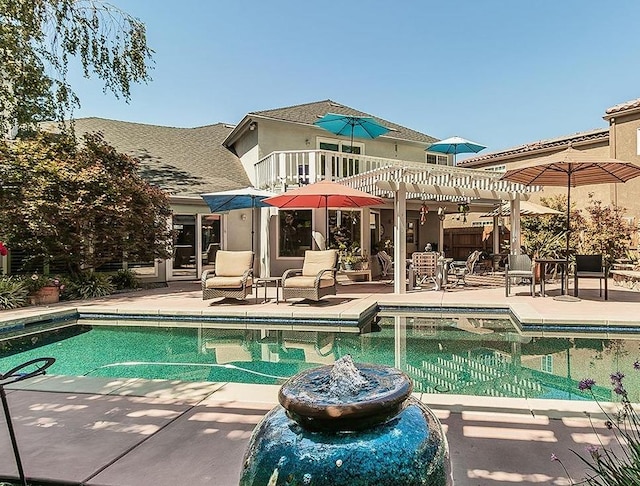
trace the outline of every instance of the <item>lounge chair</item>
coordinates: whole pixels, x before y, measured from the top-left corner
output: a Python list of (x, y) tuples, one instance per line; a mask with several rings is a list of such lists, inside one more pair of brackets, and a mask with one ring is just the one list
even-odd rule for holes
[(456, 279), (455, 285), (466, 285), (466, 275), (474, 273), (474, 268), (481, 254), (481, 251), (475, 250), (468, 256), (466, 261), (454, 261), (450, 263), (448, 274), (449, 277), (454, 276)]
[(580, 278), (599, 279), (600, 289), (600, 296), (602, 296), (602, 282), (604, 279), (604, 300), (608, 300), (608, 286), (607, 282), (608, 276), (608, 269), (603, 264), (603, 258), (601, 254), (595, 255), (575, 255), (575, 263), (576, 263), (574, 275), (574, 296), (578, 297), (578, 282)]
[(412, 265), (415, 277), (415, 285), (420, 286), (431, 280), (437, 289), (438, 285), (437, 281), (438, 261), (439, 253), (430, 251), (428, 252), (416, 252), (412, 253)]
[(251, 251), (228, 251), (218, 250), (216, 253), (215, 268), (211, 270), (205, 270), (202, 275), (201, 282), (203, 294), (203, 300), (219, 297), (243, 299), (252, 292), (253, 280), (253, 269), (254, 253)]
[(336, 249), (318, 251), (310, 250), (306, 250), (302, 269), (290, 269), (284, 272), (282, 279), (282, 289), (284, 301), (291, 298), (300, 298), (318, 301), (324, 296), (329, 295), (336, 295), (336, 278), (338, 254)]
[(393, 276), (393, 261), (389, 254), (386, 251), (382, 250), (376, 254), (381, 267), (381, 275), (386, 278), (390, 272)]
[(530, 257), (524, 253), (519, 255), (508, 255), (508, 259), (505, 268), (505, 289), (506, 297), (509, 297), (510, 291), (511, 279), (517, 278), (522, 279), (530, 279), (530, 288), (532, 297), (535, 297), (535, 288), (534, 265)]

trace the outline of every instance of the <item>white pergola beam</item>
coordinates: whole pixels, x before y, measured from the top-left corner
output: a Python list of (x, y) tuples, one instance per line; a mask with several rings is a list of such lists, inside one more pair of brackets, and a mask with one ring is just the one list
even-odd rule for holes
[[(428, 184), (414, 183), (404, 183), (406, 187), (406, 192), (429, 195), (456, 197), (464, 197), (502, 201), (506, 200), (511, 201), (515, 199), (528, 200), (531, 196), (527, 193), (522, 193), (494, 190), (459, 187), (441, 186)], [(376, 186), (383, 191), (397, 192), (401, 183), (394, 181), (377, 181)]]

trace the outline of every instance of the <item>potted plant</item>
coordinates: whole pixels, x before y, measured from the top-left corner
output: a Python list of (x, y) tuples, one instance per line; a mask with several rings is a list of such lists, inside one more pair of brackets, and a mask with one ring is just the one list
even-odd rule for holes
[(361, 262), (362, 258), (359, 253), (360, 253), (360, 249), (358, 245), (354, 244), (348, 245), (341, 243), (339, 247), (340, 263), (344, 270), (353, 270), (358, 263)]
[(25, 284), (29, 292), (29, 299), (32, 305), (37, 305), (50, 304), (59, 302), (60, 292), (64, 290), (65, 286), (61, 281), (59, 277), (52, 277), (48, 275), (42, 275), (35, 273), (29, 278), (25, 279)]

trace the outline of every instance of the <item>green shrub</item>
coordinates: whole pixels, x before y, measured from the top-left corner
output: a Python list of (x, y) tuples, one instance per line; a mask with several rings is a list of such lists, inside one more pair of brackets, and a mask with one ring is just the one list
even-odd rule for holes
[(29, 302), (28, 297), (29, 289), (21, 279), (4, 276), (0, 277), (0, 309), (13, 309), (26, 306)]
[(82, 299), (84, 300), (93, 298), (102, 297), (112, 294), (115, 288), (111, 281), (110, 277), (106, 274), (94, 273), (85, 273), (76, 276), (70, 281), (67, 287), (67, 298), (72, 299)]
[(116, 274), (111, 276), (111, 281), (117, 290), (132, 289), (136, 289), (140, 287), (140, 282), (138, 278), (134, 272), (128, 269), (120, 269)]

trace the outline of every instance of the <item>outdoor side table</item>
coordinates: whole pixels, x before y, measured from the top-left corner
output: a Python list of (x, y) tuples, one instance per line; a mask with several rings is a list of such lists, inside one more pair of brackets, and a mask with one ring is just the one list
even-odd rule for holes
[(546, 269), (547, 265), (552, 264), (558, 265), (560, 267), (561, 275), (561, 295), (565, 295), (565, 283), (566, 283), (566, 289), (568, 294), (568, 282), (565, 281), (565, 272), (568, 278), (568, 263), (569, 263), (566, 259), (548, 258), (543, 258), (541, 259), (535, 259), (535, 262), (541, 264), (540, 280), (541, 296), (545, 298), (545, 287)]
[(255, 279), (254, 278), (254, 282), (256, 290), (256, 301), (258, 298), (258, 288), (261, 284), (264, 289), (264, 299), (262, 303), (266, 303), (270, 301), (267, 298), (267, 288), (271, 282), (275, 284), (276, 304), (279, 304), (279, 290), (282, 284), (282, 277), (260, 277)]

